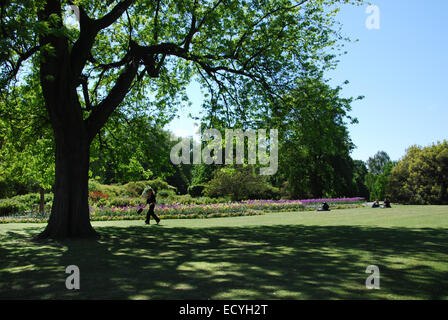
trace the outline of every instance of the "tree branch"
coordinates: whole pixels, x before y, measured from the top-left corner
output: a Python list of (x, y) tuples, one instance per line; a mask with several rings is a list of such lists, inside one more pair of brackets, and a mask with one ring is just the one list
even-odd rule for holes
[(82, 8), (79, 8), (80, 12), (80, 36), (73, 46), (71, 54), (71, 62), (73, 79), (76, 79), (80, 76), (87, 61), (91, 55), (91, 50), (98, 32), (114, 23), (132, 4), (136, 0), (124, 0), (118, 4), (107, 14), (101, 18), (96, 20), (90, 19)]
[(80, 80), (82, 86), (84, 101), (86, 105), (86, 110), (88, 111), (92, 110), (92, 106), (90, 101), (88, 87), (88, 81), (87, 77), (83, 76), (82, 75)]
[(187, 35), (180, 45), (184, 45), (184, 49), (188, 51), (193, 37), (200, 29), (205, 22), (209, 14), (215, 10), (221, 4), (223, 0), (218, 0), (210, 10), (206, 12), (201, 20), (196, 27), (196, 24), (197, 20), (195, 12), (195, 10), (197, 6), (197, 0), (195, 0), (192, 15), (192, 20), (189, 31)]
[(290, 10), (298, 7), (309, 1), (310, 0), (302, 0), (301, 2), (289, 7), (278, 7), (268, 12), (252, 24), (243, 34), (238, 41), (238, 42), (234, 49), (233, 53), (236, 57), (237, 53), (238, 49), (239, 49), (243, 42), (249, 35), (254, 33), (254, 28), (264, 20), (269, 17), (273, 14), (279, 12), (277, 11), (286, 10)]
[(118, 4), (107, 14), (101, 18), (97, 20), (94, 21), (95, 27), (99, 29), (98, 31), (106, 28), (112, 24), (132, 5), (135, 0), (124, 0)]
[(23, 63), (33, 55), (40, 50), (41, 46), (42, 45), (38, 45), (28, 50), (27, 52), (19, 54), (19, 58), (18, 59), (15, 63), (12, 61), (10, 62), (11, 66), (11, 70), (6, 78), (7, 83), (8, 82), (15, 78), (22, 64)]
[(114, 86), (105, 99), (96, 106), (92, 108), (93, 110), (89, 117), (86, 120), (90, 140), (92, 140), (100, 129), (106, 122), (109, 117), (112, 113), (119, 105), (123, 100), (128, 92), (131, 85), (138, 71), (138, 64), (134, 61), (130, 61), (118, 78)]
[(158, 17), (160, 6), (160, 0), (157, 0), (157, 4), (155, 13), (154, 22), (154, 40), (156, 44), (158, 41)]

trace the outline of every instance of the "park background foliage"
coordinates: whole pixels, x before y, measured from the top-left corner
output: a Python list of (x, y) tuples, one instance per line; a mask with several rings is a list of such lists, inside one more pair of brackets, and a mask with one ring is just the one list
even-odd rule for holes
[[(290, 1), (256, 2), (247, 8), (247, 16), (240, 10), (238, 1), (229, 1), (228, 6), (200, 7), (197, 2), (181, 1), (175, 5), (163, 4), (168, 17), (157, 25), (139, 13), (139, 9), (159, 10), (151, 3), (140, 2), (130, 10), (130, 0), (116, 6), (115, 10), (125, 12), (114, 27), (96, 35), (98, 40), (92, 50), (96, 56), (104, 58), (105, 63), (86, 58), (85, 70), (81, 69), (74, 107), (81, 107), (82, 120), (89, 117), (94, 103), (99, 104), (107, 90), (112, 88), (119, 75), (113, 67), (124, 67), (134, 48), (146, 49), (131, 38), (150, 43), (160, 40), (184, 40), (184, 50), (193, 49), (192, 53), (170, 51), (153, 55), (159, 60), (160, 74), (139, 78), (134, 83), (119, 107), (113, 110), (93, 138), (89, 148), (89, 204), (99, 206), (118, 207), (139, 205), (141, 191), (149, 184), (157, 191), (161, 204), (175, 203), (189, 205), (223, 203), (227, 201), (297, 199), (322, 199), (360, 197), (370, 200), (389, 198), (400, 203), (447, 204), (447, 141), (427, 147), (412, 146), (399, 162), (392, 161), (384, 151), (380, 151), (366, 162), (350, 158), (354, 146), (347, 127), (358, 122), (350, 115), (352, 102), (364, 97), (341, 97), (342, 85), (331, 87), (325, 73), (337, 66), (337, 55), (343, 54), (343, 43), (350, 41), (342, 33), (334, 18), (338, 11), (334, 4), (347, 1), (308, 1), (304, 6), (286, 6)], [(44, 7), (43, 3), (21, 1), (1, 8), (5, 15), (1, 22), (5, 37), (0, 43), (1, 74), (0, 128), (0, 216), (32, 211), (47, 212), (55, 197), (55, 127), (46, 107), (40, 74), (41, 62), (58, 53), (49, 45), (40, 46), (37, 35), (63, 37), (70, 48), (80, 49), (74, 43), (82, 32), (66, 21), (70, 12), (65, 5), (60, 16), (50, 15), (47, 21), (40, 21), (36, 13)], [(279, 171), (269, 178), (256, 175), (260, 165), (226, 166), (199, 164), (171, 164), (170, 151), (177, 142), (165, 128), (180, 109), (189, 107), (186, 85), (196, 80), (206, 92), (200, 129), (215, 128), (223, 134), (225, 129), (254, 129), (279, 128)], [(221, 62), (222, 54), (233, 48), (233, 55), (224, 55), (252, 71), (252, 78), (242, 80), (237, 72), (225, 75), (216, 73), (213, 63)], [(97, 18), (107, 11), (88, 1), (80, 1), (91, 16)], [(206, 21), (208, 29), (201, 34), (195, 30), (196, 17), (190, 22), (190, 15), (214, 18)], [(221, 42), (233, 28), (242, 28), (240, 41)], [(187, 26), (193, 34), (185, 39), (183, 30), (173, 27), (174, 22)], [(235, 53), (247, 49), (243, 60)], [(97, 81), (97, 85), (85, 86), (87, 80)], [(109, 39), (115, 39), (117, 46), (111, 48)], [(137, 61), (147, 63), (149, 55)], [(263, 20), (276, 13), (270, 22)], [(230, 69), (231, 63), (218, 68)], [(197, 38), (196, 44), (191, 43), (194, 34)], [(48, 74), (44, 82), (52, 82)], [(119, 56), (125, 57), (114, 63)]]

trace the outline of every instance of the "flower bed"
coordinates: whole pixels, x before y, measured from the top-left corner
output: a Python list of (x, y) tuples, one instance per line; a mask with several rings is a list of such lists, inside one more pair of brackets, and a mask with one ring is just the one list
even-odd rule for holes
[[(345, 208), (358, 206), (365, 199), (361, 198), (341, 198), (337, 199), (318, 199), (296, 200), (250, 200), (239, 202), (234, 202), (211, 204), (192, 205), (182, 204), (164, 204), (156, 205), (155, 212), (161, 219), (181, 219), (204, 218), (257, 215), (260, 215), (266, 212), (282, 212), (295, 211), (314, 210), (323, 202), (327, 202), (333, 208)], [(95, 205), (90, 207), (90, 217), (92, 221), (123, 220), (140, 220), (145, 218), (146, 210), (139, 214), (137, 212), (143, 205), (131, 206), (124, 206), (108, 207)], [(45, 222), (49, 219), (49, 214), (29, 213), (25, 215), (15, 215), (7, 217), (0, 217), (0, 223), (19, 222)]]
[[(235, 216), (261, 214), (265, 211), (293, 211), (302, 210), (305, 208), (299, 201), (287, 203), (278, 203), (262, 201), (256, 201), (254, 202), (236, 202), (213, 204), (191, 205), (180, 204), (158, 205), (155, 208), (155, 213), (162, 218), (207, 218), (214, 217)], [(134, 216), (141, 217), (145, 216), (146, 211), (137, 216), (137, 212), (142, 206), (127, 206), (125, 207), (91, 207), (91, 219), (95, 220), (99, 217), (109, 217)]]

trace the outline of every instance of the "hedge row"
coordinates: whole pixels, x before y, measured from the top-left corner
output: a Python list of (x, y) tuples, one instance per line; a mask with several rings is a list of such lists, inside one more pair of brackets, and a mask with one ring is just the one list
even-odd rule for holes
[[(217, 213), (203, 214), (162, 214), (158, 216), (162, 219), (197, 219), (225, 217), (248, 216), (261, 215), (265, 214), (263, 212), (255, 210), (249, 210), (244, 212)], [(0, 219), (0, 224), (3, 223), (44, 223), (48, 221), (48, 217), (41, 216), (43, 217), (8, 217)], [(142, 214), (143, 215), (133, 215), (111, 216), (92, 216), (90, 220), (93, 221), (109, 221), (132, 220), (144, 220), (146, 215)]]

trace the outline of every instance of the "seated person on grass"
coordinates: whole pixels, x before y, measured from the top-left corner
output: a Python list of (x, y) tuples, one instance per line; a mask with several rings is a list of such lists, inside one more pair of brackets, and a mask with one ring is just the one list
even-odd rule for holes
[(373, 203), (372, 208), (376, 208), (380, 207), (379, 200), (377, 200)]
[(329, 205), (325, 202), (324, 201), (322, 205), (319, 209), (318, 207), (318, 211), (330, 211)]
[(384, 201), (384, 206), (383, 204), (382, 208), (391, 208), (390, 201), (386, 198)]

